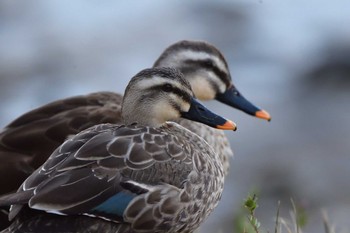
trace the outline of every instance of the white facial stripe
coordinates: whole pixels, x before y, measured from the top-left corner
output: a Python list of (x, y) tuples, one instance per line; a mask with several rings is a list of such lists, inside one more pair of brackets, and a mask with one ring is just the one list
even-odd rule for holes
[(177, 95), (172, 93), (168, 96), (172, 99), (173, 102), (178, 104), (181, 110), (182, 111), (188, 112), (186, 111), (188, 111), (190, 107), (190, 103), (189, 103), (185, 101)]
[(140, 90), (144, 90), (154, 86), (163, 85), (161, 84), (169, 83), (175, 86), (179, 86), (178, 83), (172, 80), (163, 78), (164, 77), (155, 76), (154, 77), (145, 79), (141, 79), (137, 84), (137, 85)]
[(169, 55), (162, 60), (160, 62), (158, 66), (167, 67), (177, 67), (181, 66), (181, 62), (185, 60), (205, 60), (209, 59), (213, 60), (219, 69), (225, 72), (228, 72), (225, 64), (219, 57), (203, 52), (188, 50), (182, 50), (177, 52), (174, 54)]
[(213, 60), (218, 68), (223, 71), (227, 72), (227, 69), (225, 63), (220, 59), (217, 56), (203, 52), (194, 51), (190, 50), (184, 50), (186, 51), (181, 51), (176, 54), (177, 58), (183, 60), (183, 58), (191, 60), (204, 60), (208, 59)]
[(189, 95), (192, 96), (192, 93), (185, 89), (183, 87), (179, 82), (177, 82), (174, 80), (169, 79), (158, 76), (154, 76), (154, 77), (146, 79), (143, 79), (141, 80), (136, 84), (137, 86), (140, 90), (144, 90), (150, 88), (154, 86), (157, 86), (168, 83), (177, 88), (185, 92)]

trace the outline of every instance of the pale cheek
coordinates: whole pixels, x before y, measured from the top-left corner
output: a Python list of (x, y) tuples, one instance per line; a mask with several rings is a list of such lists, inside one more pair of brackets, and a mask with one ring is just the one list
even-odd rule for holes
[(182, 105), (182, 111), (184, 112), (188, 112), (191, 106), (189, 103), (187, 103), (183, 102)]
[(198, 99), (206, 101), (206, 100), (210, 100), (214, 99), (216, 95), (215, 91), (211, 88), (211, 86), (208, 82), (208, 81), (202, 78), (196, 78), (191, 81), (191, 85), (195, 95)]
[(154, 105), (154, 109), (153, 112), (158, 113), (156, 117), (157, 118), (161, 121), (173, 120), (174, 119), (180, 118), (180, 113), (173, 108), (172, 106), (167, 103), (161, 103)]

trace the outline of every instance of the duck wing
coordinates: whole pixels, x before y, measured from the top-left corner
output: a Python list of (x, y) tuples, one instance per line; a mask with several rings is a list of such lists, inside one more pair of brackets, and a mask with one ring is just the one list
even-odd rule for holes
[(82, 96), (78, 96), (56, 101), (33, 110), (21, 116), (15, 120), (0, 132), (0, 178), (1, 193), (6, 193), (17, 189), (27, 176), (46, 161), (50, 154), (70, 136), (78, 133), (94, 125), (105, 123), (116, 123), (121, 121), (120, 109), (122, 100), (122, 96), (118, 94), (110, 92), (100, 92)]
[[(166, 130), (134, 125), (128, 126), (120, 126), (108, 124), (102, 124), (88, 129), (71, 138), (57, 148), (47, 161), (27, 179), (17, 193), (8, 196), (4, 199), (0, 199), (0, 205), (14, 205), (10, 213), (10, 218), (14, 218), (21, 209), (24, 203), (28, 203), (29, 207), (51, 213), (62, 214), (84, 214), (121, 222), (132, 222), (134, 229), (150, 229), (158, 225), (165, 219), (163, 215), (174, 216), (188, 198), (185, 194), (181, 194), (184, 184), (193, 168), (190, 149), (183, 147), (185, 140), (170, 134)], [(149, 215), (156, 210), (157, 216)]]

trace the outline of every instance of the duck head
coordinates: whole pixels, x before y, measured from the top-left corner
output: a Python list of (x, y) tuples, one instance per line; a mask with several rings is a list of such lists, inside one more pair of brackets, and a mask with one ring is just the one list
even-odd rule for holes
[(271, 117), (269, 113), (257, 107), (245, 98), (234, 85), (232, 81), (231, 76), (226, 60), (221, 52), (215, 47), (207, 42), (199, 41), (193, 41), (183, 40), (172, 45), (165, 50), (154, 64), (155, 67), (174, 67), (180, 70), (191, 85), (194, 93), (197, 98), (201, 100), (210, 100), (215, 99), (230, 106), (238, 109), (250, 115), (270, 121)]
[(125, 91), (122, 107), (122, 116), (125, 124), (130, 124), (136, 122), (145, 126), (159, 127), (169, 120), (175, 120), (181, 117), (202, 123), (215, 128), (229, 130), (236, 130), (236, 126), (233, 122), (215, 114), (209, 110), (197, 101), (192, 91), (190, 83), (186, 80), (181, 72), (174, 68), (153, 68), (143, 70), (133, 77), (129, 83)]

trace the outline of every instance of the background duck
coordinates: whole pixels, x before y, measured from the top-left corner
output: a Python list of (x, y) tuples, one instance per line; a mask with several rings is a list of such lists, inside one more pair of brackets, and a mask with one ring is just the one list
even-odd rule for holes
[[(121, 123), (121, 115), (120, 115), (122, 95), (111, 92), (100, 92), (82, 96), (78, 96), (56, 101), (33, 110), (21, 116), (8, 125), (0, 134), (0, 195), (16, 190), (23, 181), (37, 168), (42, 165), (51, 153), (70, 135), (74, 135), (91, 126), (102, 123)], [(201, 100), (207, 100), (216, 99), (251, 115), (269, 120), (271, 116), (266, 112), (256, 107), (244, 98), (233, 84), (226, 60), (219, 50), (209, 43), (200, 41), (179, 41), (166, 49), (155, 62), (154, 66), (169, 66), (178, 68), (190, 83), (196, 96)], [(229, 160), (233, 154), (226, 137), (223, 132), (198, 124), (179, 119), (179, 123), (205, 139), (220, 156), (224, 166), (225, 174), (229, 168)]]
[[(271, 117), (269, 113), (255, 106), (240, 93), (233, 83), (228, 65), (224, 56), (218, 48), (204, 41), (182, 40), (170, 46), (163, 52), (153, 66), (174, 67), (180, 70), (191, 84), (191, 86), (197, 98), (203, 101), (216, 100), (256, 117), (270, 121)], [(205, 139), (219, 155), (224, 167), (224, 171), (227, 176), (229, 170), (230, 163), (233, 153), (228, 140), (223, 131), (216, 130), (207, 126), (183, 119), (179, 119), (178, 122), (183, 126)]]
[[(168, 121), (182, 117), (200, 122), (219, 129), (236, 130), (235, 124), (211, 112), (195, 100), (191, 87), (180, 72), (172, 68), (145, 69), (132, 78), (125, 91), (121, 113), (124, 125), (103, 124), (94, 126), (70, 138), (54, 151), (47, 161), (24, 182), (18, 192), (1, 198), (0, 205), (12, 204), (10, 219), (20, 216), (23, 205), (50, 213), (69, 215), (86, 215), (104, 219), (128, 226), (131, 232), (193, 232), (217, 205), (223, 191), (224, 175), (223, 166), (219, 157), (205, 140), (176, 123)], [(40, 215), (40, 221), (27, 224), (12, 225), (7, 232), (21, 232), (26, 231), (39, 232), (43, 224), (46, 229), (56, 224), (48, 222)], [(77, 232), (86, 231), (81, 229)]]

